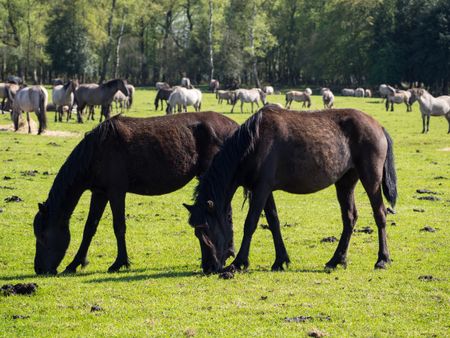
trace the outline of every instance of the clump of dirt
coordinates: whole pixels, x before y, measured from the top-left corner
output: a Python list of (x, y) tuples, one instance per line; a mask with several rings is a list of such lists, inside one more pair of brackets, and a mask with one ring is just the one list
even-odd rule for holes
[(419, 276), (418, 278), (420, 281), (424, 281), (428, 282), (430, 281), (434, 281), (439, 280), (431, 275), (421, 275), (423, 276)]
[(419, 200), (438, 201), (442, 199), (438, 197), (433, 195), (428, 195), (430, 196), (423, 196), (415, 197)]
[(388, 214), (396, 214), (396, 211), (390, 207), (386, 207), (388, 208), (386, 210)]
[(60, 145), (55, 142), (50, 142), (46, 145), (57, 147), (58, 147), (62, 146)]
[(260, 227), (265, 230), (268, 230), (269, 229), (269, 225), (265, 224), (260, 224)]
[(225, 271), (221, 273), (220, 272), (219, 277), (221, 279), (233, 279), (235, 275), (233, 271)]
[(12, 178), (8, 176), (4, 176), (3, 179), (4, 180), (11, 180)]
[(413, 208), (413, 211), (416, 212), (422, 213), (426, 211), (425, 210), (421, 208)]
[(187, 337), (192, 337), (196, 336), (196, 331), (193, 329), (189, 328), (184, 331), (184, 335)]
[(448, 179), (446, 177), (442, 176), (438, 176), (434, 177), (435, 180), (439, 180)]
[(397, 225), (395, 221), (392, 221), (391, 224), (391, 226), (396, 226)]
[(19, 197), (15, 195), (9, 197), (7, 197), (3, 200), (8, 203), (11, 202), (22, 202), (23, 200)]
[(309, 316), (299, 316), (295, 317), (287, 317), (283, 320), (285, 320), (285, 322), (290, 322), (301, 323), (314, 320), (313, 319), (313, 317)]
[(314, 329), (310, 331), (307, 333), (309, 337), (311, 337), (320, 338), (328, 335), (328, 334), (315, 328)]
[(360, 229), (354, 229), (354, 232), (361, 233), (372, 234), (374, 230), (368, 226), (367, 226), (365, 227), (364, 227)]
[(101, 306), (97, 305), (93, 305), (92, 307), (91, 305), (91, 309), (90, 312), (94, 312), (103, 311), (103, 308)]
[(321, 239), (321, 243), (332, 243), (338, 241), (336, 237), (334, 236), (329, 236), (331, 237), (326, 237)]
[(21, 171), (21, 175), (24, 176), (36, 176), (36, 174), (40, 173), (36, 170), (28, 170), (26, 171)]
[(427, 225), (428, 226), (425, 226), (421, 229), (419, 230), (422, 232), (435, 232), (438, 230), (432, 227)]
[(432, 191), (428, 189), (417, 189), (416, 192), (420, 194), (430, 194), (435, 195), (439, 193)]
[(12, 315), (12, 319), (16, 320), (19, 319), (26, 319), (30, 318), (30, 316), (24, 315)]
[(4, 296), (17, 295), (32, 295), (37, 291), (38, 285), (35, 283), (19, 283), (14, 285), (10, 284), (6, 284), (2, 286), (0, 290)]

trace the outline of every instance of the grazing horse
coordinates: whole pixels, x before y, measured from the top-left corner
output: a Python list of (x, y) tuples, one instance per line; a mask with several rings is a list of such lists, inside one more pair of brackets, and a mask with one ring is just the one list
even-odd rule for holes
[(263, 89), (263, 90), (266, 94), (267, 95), (272, 95), (274, 94), (274, 90), (273, 86), (265, 86)]
[(2, 99), (1, 107), (2, 113), (3, 115), (5, 110), (7, 110), (11, 109), (12, 104), (12, 100), (9, 98), (14, 98), (14, 97), (16, 93), (19, 89), (19, 85), (18, 85), (14, 83), (0, 83), (0, 99)]
[(442, 96), (435, 98), (428, 92), (424, 89), (420, 88), (414, 88), (409, 90), (411, 96), (409, 102), (410, 106), (417, 100), (419, 104), (422, 117), (423, 126), (422, 133), (427, 133), (429, 130), (429, 126), (430, 116), (445, 116), (449, 125), (448, 133), (450, 133), (450, 96)]
[(225, 100), (227, 101), (227, 104), (229, 104), (233, 102), (235, 97), (235, 93), (234, 91), (224, 90), (218, 90), (216, 93), (216, 99), (218, 99), (218, 103), (220, 104), (224, 102), (222, 101)]
[(202, 99), (202, 95), (201, 91), (195, 88), (189, 89), (183, 87), (179, 87), (174, 89), (169, 98), (167, 102), (166, 114), (172, 114), (175, 107), (177, 106), (182, 108), (184, 112), (187, 112), (187, 106), (193, 106), (196, 112), (200, 111), (201, 107)]
[(121, 91), (117, 91), (114, 96), (113, 101), (115, 104), (116, 113), (118, 112), (118, 108), (120, 108), (120, 113), (123, 113), (123, 108), (129, 109), (129, 97), (125, 96)]
[(345, 88), (341, 90), (341, 94), (344, 96), (355, 96), (355, 91), (356, 90), (352, 89)]
[(127, 97), (129, 94), (125, 81), (121, 79), (114, 79), (100, 85), (94, 84), (84, 84), (79, 86), (75, 92), (75, 101), (77, 104), (77, 115), (79, 124), (83, 122), (82, 117), (83, 109), (87, 106), (101, 105), (100, 123), (104, 115), (107, 120), (110, 116), (110, 107), (116, 92), (120, 90)]
[(390, 111), (394, 111), (394, 103), (397, 104), (405, 103), (408, 112), (412, 111), (412, 108), (410, 102), (411, 93), (408, 91), (401, 90), (397, 90), (390, 86), (387, 86), (389, 90), (389, 93), (386, 99), (386, 105), (385, 103), (386, 111), (390, 110), (389, 109), (389, 103), (391, 106)]
[(345, 265), (348, 246), (358, 216), (353, 195), (356, 184), (360, 179), (369, 198), (378, 230), (379, 244), (378, 259), (374, 267), (383, 269), (390, 261), (386, 235), (386, 209), (383, 203), (382, 191), (391, 205), (395, 205), (397, 193), (392, 141), (385, 129), (371, 117), (355, 109), (336, 109), (311, 112), (299, 112), (270, 107), (264, 107), (245, 122), (225, 143), (207, 171), (200, 179), (195, 191), (195, 202), (193, 206), (184, 205), (190, 212), (189, 222), (200, 242), (203, 272), (216, 272), (221, 270), (226, 260), (226, 245), (233, 236), (225, 210), (239, 186), (243, 186), (250, 194), (249, 210), (245, 222), (243, 240), (238, 254), (229, 269), (247, 268), (249, 264), (248, 258), (251, 239), (263, 209), (274, 239), (276, 258), (271, 270), (282, 270), (284, 265), (290, 262), (280, 231), (280, 224), (272, 191), (279, 190), (299, 194), (314, 193), (334, 184), (341, 209), (343, 224), (343, 231), (336, 251), (325, 267), (334, 268), (339, 264)]
[(69, 80), (66, 84), (62, 85), (54, 85), (52, 92), (52, 100), (55, 107), (55, 116), (54, 121), (57, 122), (57, 121), (62, 122), (63, 110), (63, 106), (68, 106), (67, 115), (67, 121), (69, 121), (72, 109), (74, 102), (74, 94), (77, 88), (77, 81)]
[(356, 88), (354, 94), (355, 97), (364, 97), (365, 95), (365, 90), (363, 88), (359, 87), (360, 88)]
[(264, 105), (266, 102), (266, 94), (259, 88), (254, 88), (250, 89), (237, 89), (235, 92), (234, 98), (232, 103), (233, 105), (231, 112), (232, 114), (237, 101), (240, 100), (241, 102), (241, 113), (243, 113), (243, 104), (246, 103), (251, 103), (251, 113), (253, 114), (254, 103), (255, 103), (259, 109), (259, 106), (258, 101), (260, 100)]
[(333, 108), (334, 102), (334, 95), (331, 90), (327, 89), (326, 89), (322, 91), (322, 96), (324, 107), (329, 109)]
[(26, 112), (28, 127), (28, 133), (31, 133), (29, 112), (34, 111), (38, 118), (39, 124), (38, 134), (41, 134), (45, 130), (47, 122), (46, 111), (48, 100), (48, 93), (44, 86), (36, 85), (37, 86), (26, 87), (22, 88), (16, 92), (15, 98), (9, 97), (12, 102), (12, 117), (14, 124), (15, 131), (17, 131), (19, 127), (19, 119), (23, 112)]
[[(66, 267), (66, 272), (76, 272), (77, 267), (87, 264), (86, 258), (89, 247), (108, 201), (112, 210), (114, 231), (117, 240), (118, 252), (116, 260), (109, 268), (110, 272), (117, 271), (124, 266), (129, 267), (125, 238), (125, 197), (127, 192), (149, 196), (166, 194), (180, 189), (195, 177), (205, 172), (224, 140), (232, 134), (238, 127), (237, 123), (219, 113), (206, 112), (147, 118), (132, 118), (119, 115), (107, 120), (85, 136), (74, 149), (60, 169), (53, 183), (46, 201), (39, 205), (39, 210), (34, 219), (34, 231), (36, 238), (36, 252), (34, 264), (36, 274), (52, 273), (57, 274), (57, 268), (64, 256), (70, 240), (69, 220), (72, 213), (84, 191), (92, 190), (89, 214), (86, 223), (80, 247), (72, 262)], [(232, 240), (228, 250), (233, 253)], [(229, 211), (231, 216), (231, 205)]]
[(159, 102), (161, 103), (161, 112), (163, 109), (163, 101), (166, 101), (166, 103), (174, 89), (172, 88), (160, 88), (157, 93), (155, 99), (154, 103), (155, 107), (155, 110), (158, 110)]
[(181, 81), (181, 86), (187, 88), (187, 89), (191, 89), (194, 87), (191, 84), (191, 82), (189, 78), (185, 77), (183, 77)]
[(214, 79), (213, 79), (210, 81), (209, 88), (212, 93), (216, 93), (218, 90), (220, 86), (220, 84), (218, 80)]
[(303, 102), (302, 107), (308, 106), (308, 109), (311, 105), (311, 97), (308, 93), (300, 91), (290, 91), (286, 93), (286, 103), (285, 105), (287, 109), (290, 109), (291, 105), (293, 101), (299, 102)]

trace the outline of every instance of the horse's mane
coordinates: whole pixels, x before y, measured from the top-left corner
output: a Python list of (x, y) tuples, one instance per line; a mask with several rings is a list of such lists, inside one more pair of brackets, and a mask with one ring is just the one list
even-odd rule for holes
[(79, 182), (80, 179), (85, 180), (89, 180), (89, 172), (97, 150), (108, 136), (116, 135), (117, 131), (116, 125), (117, 123), (117, 117), (114, 117), (103, 122), (90, 132), (86, 133), (84, 138), (81, 140), (68, 157), (60, 169), (51, 188), (46, 204), (49, 206), (57, 205), (63, 198), (69, 189), (75, 185), (85, 183), (83, 182)]
[(63, 86), (64, 91), (66, 91), (69, 86), (71, 85), (71, 81), (70, 80), (65, 84)]
[(195, 204), (205, 205), (206, 197), (213, 200), (216, 206), (224, 207), (226, 190), (234, 176), (239, 165), (246, 156), (252, 152), (259, 137), (259, 126), (262, 118), (263, 110), (261, 109), (247, 120), (244, 124), (239, 127), (230, 138), (226, 139), (221, 149), (214, 158), (213, 162), (209, 168), (201, 178), (194, 192)]

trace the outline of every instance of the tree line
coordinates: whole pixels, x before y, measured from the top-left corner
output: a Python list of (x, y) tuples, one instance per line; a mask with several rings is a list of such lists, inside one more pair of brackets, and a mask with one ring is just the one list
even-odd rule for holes
[(224, 84), (235, 81), (252, 86), (268, 83), (278, 86), (298, 86), (305, 84), (328, 86), (374, 86), (382, 82), (407, 86), (415, 82), (422, 83), (439, 93), (447, 93), (450, 79), (450, 0), (169, 0), (138, 0), (134, 1), (114, 0), (0, 0), (1, 37), (0, 46), (0, 76), (4, 79), (13, 74), (24, 78), (26, 82), (48, 83), (54, 78), (77, 78), (83, 81), (99, 82), (119, 76), (139, 85), (152, 85), (157, 81), (176, 83), (185, 75), (198, 85), (216, 77)]

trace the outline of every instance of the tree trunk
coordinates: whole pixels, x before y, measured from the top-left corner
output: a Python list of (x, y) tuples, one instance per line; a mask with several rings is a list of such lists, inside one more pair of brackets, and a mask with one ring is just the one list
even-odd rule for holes
[(209, 52), (210, 72), (210, 82), (214, 77), (214, 65), (213, 44), (213, 37), (212, 39), (213, 33), (213, 1), (209, 0), (209, 17), (208, 36)]
[(102, 65), (100, 73), (100, 83), (102, 83), (106, 78), (108, 62), (109, 62), (112, 46), (112, 34), (113, 22), (114, 12), (116, 5), (116, 0), (112, 0), (110, 15), (109, 16), (107, 29), (108, 31), (108, 38), (103, 50)]
[(140, 82), (141, 84), (145, 84), (148, 79), (148, 66), (146, 57), (145, 52), (145, 38), (146, 24), (143, 17), (142, 19), (141, 17), (139, 24), (139, 39), (140, 61)]
[[(252, 66), (253, 74), (255, 82), (255, 84), (257, 88), (261, 88), (257, 67), (257, 58), (255, 54), (254, 41), (254, 28), (255, 22), (253, 21), (251, 26), (250, 33), (250, 46), (251, 50)], [(257, 13), (256, 10), (256, 5), (254, 5), (253, 12), (253, 18), (254, 20)]]
[(118, 78), (118, 74), (120, 65), (120, 51), (122, 36), (123, 36), (124, 26), (126, 15), (124, 14), (123, 16), (121, 25), (119, 33), (117, 40), (116, 53), (116, 58), (114, 74), (114, 78)]

